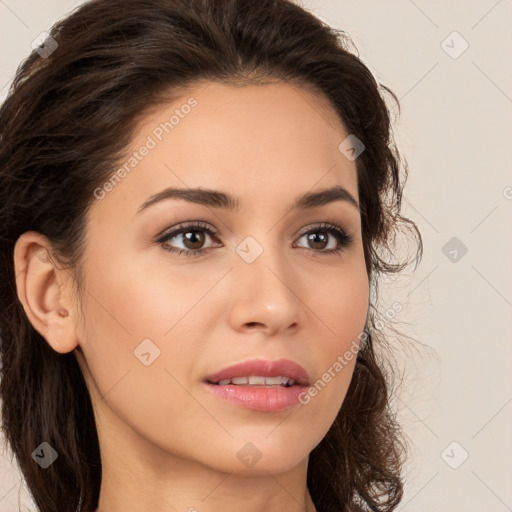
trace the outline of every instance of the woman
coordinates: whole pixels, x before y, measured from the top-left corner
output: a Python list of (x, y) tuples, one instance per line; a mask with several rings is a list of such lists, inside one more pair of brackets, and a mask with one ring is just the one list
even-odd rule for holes
[(375, 307), (378, 275), (399, 272), (407, 263), (386, 261), (396, 230), (408, 226), (418, 239), (417, 263), (421, 256), (421, 237), (414, 223), (399, 213), (406, 174), (392, 140), (389, 115), (379, 85), (361, 61), (348, 51), (348, 38), (287, 0), (92, 0), (53, 27), (44, 46), (33, 52), (20, 68), (0, 113), (1, 294), (2, 426), (40, 511), (263, 511), (392, 511), (401, 500), (405, 445), (388, 402), (390, 388), (380, 351), (385, 345)]

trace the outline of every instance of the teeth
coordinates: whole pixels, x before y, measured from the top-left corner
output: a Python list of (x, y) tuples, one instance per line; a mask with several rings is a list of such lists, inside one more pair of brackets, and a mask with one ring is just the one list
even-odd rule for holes
[[(287, 384), (287, 383), (289, 379), (282, 377), (276, 376), (278, 377), (267, 377), (263, 378), (261, 384), (274, 385), (278, 385)], [(251, 380), (250, 383), (252, 384)], [(257, 377), (255, 378), (260, 378), (258, 377)]]
[(279, 385), (287, 387), (291, 386), (295, 384), (295, 380), (280, 376), (274, 377), (252, 376), (246, 377), (241, 377), (229, 379), (224, 379), (218, 382), (219, 385), (229, 385), (227, 384), (240, 385), (257, 386), (266, 385), (271, 386), (275, 385)]

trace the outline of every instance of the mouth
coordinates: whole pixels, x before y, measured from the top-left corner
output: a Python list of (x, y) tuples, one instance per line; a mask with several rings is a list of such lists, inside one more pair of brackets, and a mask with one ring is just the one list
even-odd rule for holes
[(254, 360), (245, 361), (225, 368), (207, 377), (206, 381), (211, 384), (218, 385), (253, 386), (281, 386), (288, 387), (296, 385), (309, 386), (309, 376), (306, 370), (299, 364), (287, 359), (280, 359), (275, 361), (260, 359), (252, 359)]
[(223, 379), (216, 382), (207, 380), (206, 382), (210, 384), (223, 386), (230, 385), (236, 386), (255, 387), (273, 388), (292, 387), (298, 384), (295, 379), (282, 376), (273, 377), (257, 376), (248, 376), (244, 377)]
[(303, 367), (289, 360), (268, 361), (259, 359), (240, 363), (224, 369), (208, 377), (204, 381), (207, 390), (211, 392), (216, 396), (230, 403), (249, 409), (265, 412), (278, 412), (300, 404), (300, 394), (306, 391), (309, 385), (309, 376)]

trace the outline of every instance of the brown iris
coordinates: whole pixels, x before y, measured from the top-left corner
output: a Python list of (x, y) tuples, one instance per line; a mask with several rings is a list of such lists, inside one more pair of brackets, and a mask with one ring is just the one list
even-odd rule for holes
[[(192, 250), (196, 250), (201, 248), (205, 241), (205, 237), (204, 233), (199, 230), (191, 230), (183, 233), (184, 242), (186, 247)], [(192, 243), (190, 247), (186, 242)]]
[(318, 235), (317, 233), (310, 233), (308, 236), (308, 242), (312, 242), (314, 244), (320, 244), (320, 247), (312, 247), (315, 249), (322, 249), (326, 246), (328, 241), (328, 237), (326, 233), (324, 232), (317, 232), (322, 234)]

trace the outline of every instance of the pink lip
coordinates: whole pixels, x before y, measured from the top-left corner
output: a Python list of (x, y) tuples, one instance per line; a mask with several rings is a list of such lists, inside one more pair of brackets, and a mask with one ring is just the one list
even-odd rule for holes
[[(307, 391), (309, 384), (309, 377), (307, 371), (301, 366), (289, 360), (284, 359), (273, 361), (259, 359), (244, 362), (229, 367), (209, 376), (205, 381), (206, 388), (220, 398), (245, 408), (265, 412), (278, 412), (297, 405), (301, 394)], [(214, 384), (221, 380), (245, 376), (266, 376), (271, 377), (282, 376), (294, 379), (297, 384), (287, 387), (268, 387), (262, 386), (224, 385)]]
[(309, 385), (309, 377), (307, 371), (300, 365), (290, 360), (282, 359), (274, 361), (259, 359), (256, 359), (233, 365), (207, 377), (206, 381), (210, 383), (216, 383), (221, 380), (247, 376), (260, 376), (271, 377), (282, 376), (294, 379), (299, 385)]

